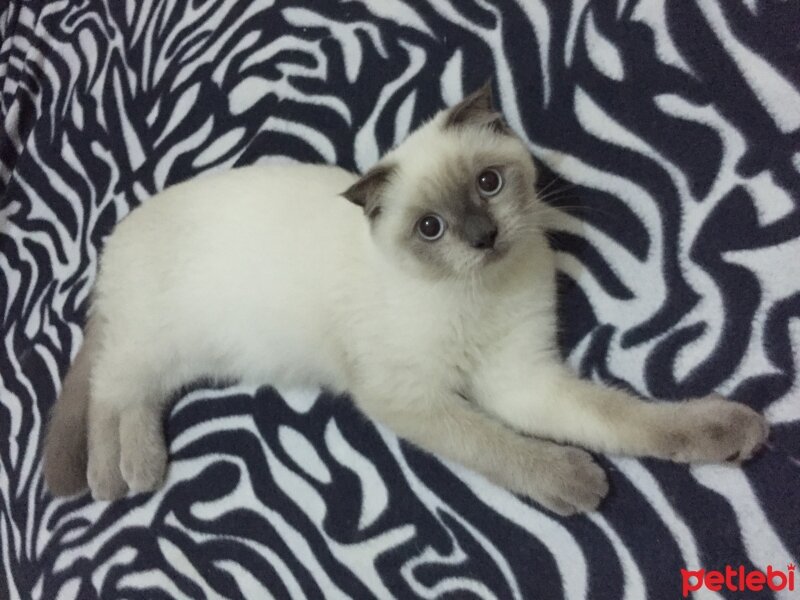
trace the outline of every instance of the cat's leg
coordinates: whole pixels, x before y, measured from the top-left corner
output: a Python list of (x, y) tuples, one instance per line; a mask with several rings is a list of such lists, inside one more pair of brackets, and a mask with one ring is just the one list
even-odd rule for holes
[(580, 445), (597, 451), (655, 457), (682, 462), (714, 462), (746, 460), (766, 441), (768, 427), (764, 418), (746, 406), (726, 400), (717, 395), (677, 402), (665, 401), (645, 401), (624, 391), (582, 380), (559, 364), (518, 365), (514, 371), (504, 368), (503, 376), (496, 372), (492, 378), (494, 383), (485, 387), (481, 402), (487, 410), (516, 427), (531, 434)]
[(128, 489), (120, 471), (119, 414), (117, 407), (103, 399), (93, 395), (90, 400), (88, 413), (87, 466), (87, 480), (92, 496), (96, 500), (113, 500), (125, 495)]
[(166, 468), (167, 457), (161, 420), (164, 404), (152, 402), (151, 398), (158, 397), (153, 385), (159, 380), (158, 373), (136, 359), (144, 355), (138, 352), (126, 352), (124, 347), (109, 344), (98, 358), (93, 368), (88, 430), (88, 460), (87, 479), (94, 499), (112, 500), (123, 496), (128, 489), (136, 492), (153, 490), (162, 482)]
[(594, 510), (607, 493), (608, 487), (605, 472), (586, 451), (520, 435), (479, 410), (470, 402), (451, 392), (432, 393), (411, 398), (408, 391), (374, 389), (355, 390), (353, 395), (358, 406), (369, 416), (389, 427), (401, 437), (425, 450), (468, 467), (503, 487), (531, 498), (554, 512), (564, 515)]
[(154, 490), (162, 485), (166, 472), (168, 456), (162, 420), (164, 409), (163, 402), (144, 401), (125, 408), (120, 414), (120, 466), (122, 475), (130, 490), (134, 492), (146, 492)]

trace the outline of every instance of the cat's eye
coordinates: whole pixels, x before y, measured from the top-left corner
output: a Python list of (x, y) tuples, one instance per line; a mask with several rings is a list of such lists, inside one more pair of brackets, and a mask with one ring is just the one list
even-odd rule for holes
[(446, 224), (442, 217), (436, 214), (427, 214), (420, 219), (417, 223), (417, 230), (422, 238), (428, 241), (434, 241), (439, 239), (444, 233), (446, 228)]
[(496, 195), (503, 188), (503, 180), (501, 175), (497, 169), (489, 168), (480, 172), (477, 178), (477, 186), (481, 195), (485, 197), (490, 197)]

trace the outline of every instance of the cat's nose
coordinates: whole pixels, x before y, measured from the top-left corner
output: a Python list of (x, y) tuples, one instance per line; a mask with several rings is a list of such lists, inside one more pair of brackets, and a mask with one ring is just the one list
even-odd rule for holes
[(488, 250), (493, 248), (498, 234), (498, 231), (496, 227), (491, 228), (482, 232), (472, 240), (471, 244), (473, 248), (484, 250)]
[(469, 214), (464, 221), (464, 230), (465, 238), (469, 245), (475, 249), (488, 250), (493, 248), (498, 234), (497, 226), (489, 216), (484, 214)]

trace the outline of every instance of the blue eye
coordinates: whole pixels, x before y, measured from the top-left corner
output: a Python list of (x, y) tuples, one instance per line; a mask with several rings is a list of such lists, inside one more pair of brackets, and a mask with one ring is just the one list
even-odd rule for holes
[(503, 179), (499, 172), (495, 169), (490, 168), (482, 171), (477, 178), (477, 186), (481, 195), (485, 197), (495, 196), (503, 188)]
[(417, 229), (421, 237), (428, 241), (434, 241), (439, 239), (443, 235), (446, 228), (446, 224), (442, 217), (436, 214), (427, 214), (420, 219), (417, 223)]

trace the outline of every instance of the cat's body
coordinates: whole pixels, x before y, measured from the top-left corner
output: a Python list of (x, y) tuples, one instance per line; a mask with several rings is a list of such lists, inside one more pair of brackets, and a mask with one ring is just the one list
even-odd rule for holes
[[(321, 384), (342, 392), (345, 388), (342, 336), (346, 324), (342, 305), (352, 294), (361, 295), (370, 275), (359, 252), (367, 241), (360, 209), (349, 202), (336, 202), (334, 190), (341, 191), (356, 181), (354, 175), (332, 167), (296, 165), (244, 168), (195, 179), (161, 193), (125, 219), (109, 239), (103, 255), (103, 269), (94, 290), (95, 306), (108, 306), (121, 313), (105, 325), (107, 344), (130, 348), (133, 356), (118, 356), (133, 377), (139, 363), (146, 376), (144, 383), (168, 390), (205, 375), (252, 382)], [(153, 374), (162, 375), (164, 382), (153, 381)]]
[(576, 379), (559, 363), (555, 345), (555, 270), (534, 191), (535, 171), (525, 148), (489, 111), (488, 90), (482, 90), (419, 130), (361, 179), (338, 168), (315, 166), (252, 167), (200, 178), (167, 190), (131, 213), (108, 239), (95, 289), (86, 343), (69, 375), (52, 418), (45, 455), (45, 475), (52, 490), (70, 494), (88, 484), (97, 499), (156, 488), (164, 477), (166, 459), (161, 422), (165, 399), (178, 387), (200, 377), (241, 380), (258, 384), (313, 384), (350, 394), (363, 411), (423, 448), (460, 462), (562, 514), (595, 508), (608, 489), (603, 472), (585, 451), (519, 435), (515, 430), (607, 451), (700, 461), (748, 457), (767, 435), (763, 420), (749, 409), (714, 397), (681, 405), (653, 404)]

